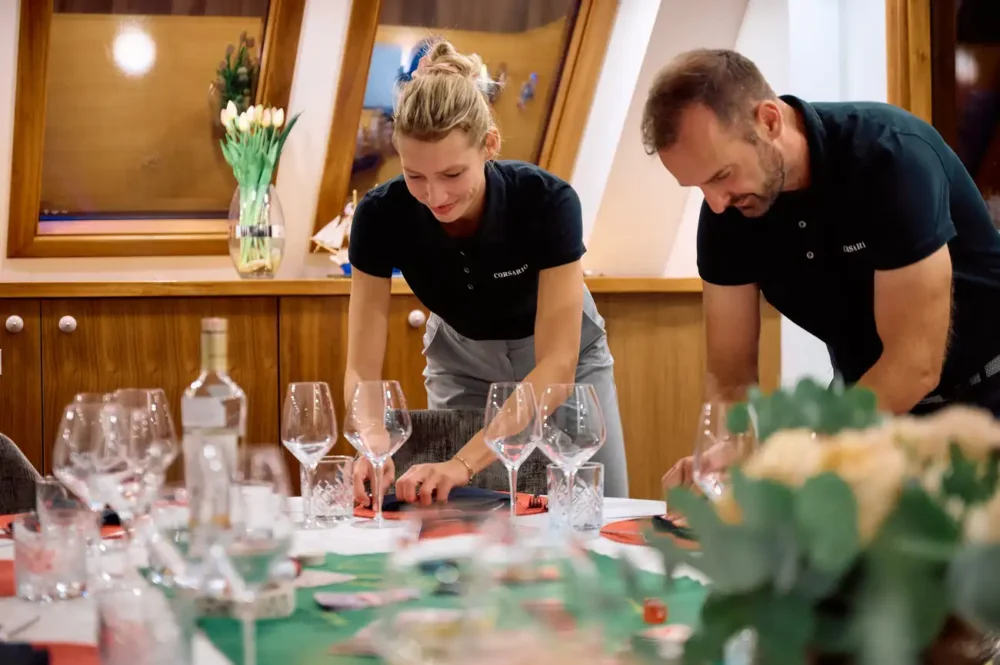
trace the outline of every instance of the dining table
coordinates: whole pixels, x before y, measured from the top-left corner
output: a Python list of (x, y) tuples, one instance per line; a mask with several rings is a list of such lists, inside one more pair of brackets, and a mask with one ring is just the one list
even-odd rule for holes
[[(94, 599), (86, 596), (71, 600), (51, 602), (29, 602), (15, 597), (9, 580), (5, 585), (0, 573), (0, 597), (0, 618), (0, 639), (45, 646), (50, 651), (50, 665), (97, 665), (98, 622)], [(392, 551), (401, 529), (357, 528), (363, 517), (327, 529), (296, 530), (290, 555), (294, 557), (307, 553), (324, 553), (349, 557), (382, 554)], [(618, 557), (625, 553), (637, 569), (654, 574), (663, 574), (661, 554), (646, 545), (628, 544), (595, 534), (584, 545), (589, 551), (608, 557)], [(607, 524), (665, 514), (666, 507), (663, 501), (607, 497), (603, 505), (603, 521)], [(196, 633), (193, 646), (193, 665), (240, 665), (224, 654), (202, 628)], [(539, 533), (549, 527), (549, 514), (545, 512), (517, 517), (517, 525)], [(0, 570), (11, 569), (14, 556), (13, 541), (0, 539)], [(696, 569), (682, 567), (673, 573), (675, 577), (685, 577), (703, 586), (709, 583)], [(301, 499), (291, 498), (291, 511), (301, 513)], [(16, 635), (8, 637), (3, 632), (8, 625), (18, 627)], [(294, 651), (295, 645), (292, 639), (287, 648)]]

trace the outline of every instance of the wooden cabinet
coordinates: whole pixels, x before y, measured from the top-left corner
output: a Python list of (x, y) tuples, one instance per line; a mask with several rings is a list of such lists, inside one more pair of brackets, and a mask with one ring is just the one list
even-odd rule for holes
[[(125, 387), (159, 387), (165, 390), (180, 429), (180, 399), (184, 389), (196, 378), (200, 370), (200, 322), (203, 317), (219, 316), (229, 320), (229, 363), (232, 376), (248, 394), (248, 437), (249, 441), (278, 443), (278, 377), (277, 298), (112, 298), (90, 299), (44, 299), (41, 304), (42, 439), (49, 443), (65, 407), (77, 392), (108, 391)], [(49, 470), (49, 460), (44, 459), (44, 469)]]
[[(284, 297), (280, 299), (279, 311), (280, 365), (280, 386), (302, 381), (326, 381), (330, 385), (339, 422), (342, 427), (345, 412), (343, 386), (346, 367), (348, 298), (341, 296), (322, 297)], [(420, 315), (426, 320), (427, 311), (414, 296), (396, 295), (391, 298), (387, 345), (382, 377), (399, 381), (410, 408), (423, 409), (428, 404), (422, 378), (424, 364), (422, 340), (424, 325), (418, 319)], [(334, 451), (340, 454), (353, 454), (351, 446), (341, 437)], [(412, 325), (409, 319), (412, 312), (419, 312)]]
[(36, 468), (42, 469), (44, 443), (40, 424), (42, 416), (42, 388), (40, 368), (41, 347), (40, 334), (40, 301), (35, 299), (0, 299), (0, 380), (0, 431), (10, 437), (19, 447)]

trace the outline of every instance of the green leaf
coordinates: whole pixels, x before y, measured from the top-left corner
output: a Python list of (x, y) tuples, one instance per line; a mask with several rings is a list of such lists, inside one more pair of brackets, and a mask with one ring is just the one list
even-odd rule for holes
[(1000, 630), (1000, 544), (973, 545), (964, 549), (952, 560), (947, 572), (947, 587), (954, 606), (955, 612), (981, 630), (992, 632)]
[(709, 537), (724, 525), (713, 506), (705, 498), (697, 496), (685, 487), (673, 487), (668, 492), (668, 505), (682, 513), (687, 519), (691, 529), (698, 540)]
[(840, 583), (844, 576), (843, 570), (834, 572), (807, 566), (799, 571), (794, 584), (794, 592), (806, 598), (817, 600), (825, 599), (838, 590)]
[(712, 581), (713, 585), (719, 592), (732, 594), (747, 593), (767, 586), (773, 577), (780, 561), (774, 550), (774, 542), (767, 533), (754, 532), (743, 527), (735, 526), (725, 526), (702, 541), (702, 553), (696, 564)]
[(733, 434), (746, 434), (750, 429), (750, 415), (748, 406), (744, 403), (739, 403), (732, 406), (728, 413), (726, 426), (729, 432)]
[(857, 515), (857, 501), (850, 487), (836, 474), (828, 472), (810, 478), (797, 493), (795, 507), (795, 524), (802, 544), (812, 565), (817, 569), (836, 574), (846, 571), (858, 556), (860, 549)]
[(687, 665), (704, 665), (708, 663), (721, 662), (726, 642), (734, 635), (750, 625), (753, 619), (754, 595), (727, 595), (719, 594), (717, 589), (713, 589), (705, 600), (700, 617), (700, 626), (686, 643), (683, 662)]
[(751, 528), (762, 529), (785, 526), (793, 519), (795, 503), (795, 495), (790, 487), (768, 479), (753, 480), (746, 477), (739, 468), (734, 468), (731, 472), (734, 496), (741, 509), (744, 524)]
[(961, 538), (961, 526), (927, 492), (915, 479), (905, 483), (895, 508), (888, 517), (880, 533), (876, 547), (891, 548), (911, 558), (924, 560), (932, 563), (950, 560)]
[(760, 652), (759, 662), (777, 665), (799, 665), (807, 662), (806, 649), (811, 644), (815, 630), (813, 610), (809, 601), (795, 595), (758, 595), (755, 600), (753, 614), (753, 625), (756, 630)]
[(967, 504), (973, 503), (987, 499), (989, 495), (983, 496), (985, 490), (979, 482), (977, 465), (975, 461), (967, 458), (957, 444), (952, 443), (949, 448), (950, 465), (942, 480), (942, 491), (947, 496), (957, 497)]

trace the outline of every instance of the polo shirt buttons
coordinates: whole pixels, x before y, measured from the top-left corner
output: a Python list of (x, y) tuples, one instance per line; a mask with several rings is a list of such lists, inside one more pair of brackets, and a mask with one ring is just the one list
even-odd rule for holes
[(468, 267), (464, 267), (463, 269), (464, 273), (468, 274), (470, 273), (470, 269)]
[(799, 228), (805, 228), (806, 226), (806, 222), (804, 221), (799, 221), (798, 224)]
[(811, 259), (810, 260), (814, 258), (814, 253), (811, 251), (807, 251), (806, 254), (807, 259)]
[(473, 290), (474, 288), (475, 287), (471, 284), (467, 284), (467, 288), (470, 290)]

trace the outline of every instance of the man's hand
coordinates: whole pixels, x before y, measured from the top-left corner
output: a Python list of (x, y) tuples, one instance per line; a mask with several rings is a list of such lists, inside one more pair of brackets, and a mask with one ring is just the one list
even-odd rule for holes
[(422, 505), (429, 506), (435, 499), (439, 502), (446, 502), (452, 488), (469, 484), (470, 480), (468, 470), (460, 461), (454, 459), (441, 463), (417, 464), (406, 471), (399, 479), (396, 484), (396, 494), (398, 498), (408, 502), (415, 502), (419, 500)]
[(673, 465), (662, 477), (662, 484), (665, 491), (678, 486), (690, 486), (693, 482), (693, 456), (688, 456), (683, 458)]

